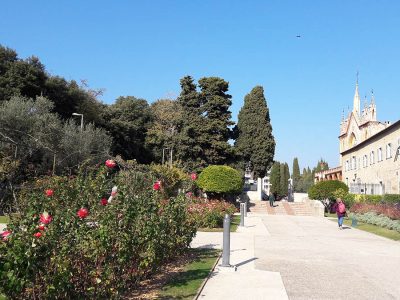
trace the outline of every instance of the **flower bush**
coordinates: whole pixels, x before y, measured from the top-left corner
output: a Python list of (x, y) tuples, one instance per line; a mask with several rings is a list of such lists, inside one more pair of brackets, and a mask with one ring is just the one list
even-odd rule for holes
[(391, 204), (373, 204), (359, 203), (355, 203), (350, 209), (351, 212), (359, 214), (364, 214), (370, 212), (374, 212), (379, 215), (383, 215), (391, 219), (396, 220), (400, 220), (400, 206), (398, 203), (397, 205)]
[(222, 227), (225, 214), (231, 215), (237, 211), (236, 207), (232, 204), (224, 201), (216, 200), (210, 200), (197, 198), (193, 198), (191, 203), (188, 208), (190, 215), (190, 219), (197, 227), (202, 228), (213, 228)]
[[(196, 228), (188, 209), (188, 200), (183, 194), (166, 200), (158, 190), (153, 190), (153, 184), (157, 179), (140, 172), (126, 171), (117, 172), (111, 162), (97, 170), (73, 178), (65, 177), (54, 177), (38, 180), (32, 190), (19, 195), (20, 213), (12, 218), (0, 241), (0, 292), (10, 298), (29, 299), (98, 299), (119, 298), (123, 291), (131, 287), (154, 271), (162, 264), (186, 249), (194, 236)], [(50, 189), (54, 192), (50, 198), (44, 191)]]

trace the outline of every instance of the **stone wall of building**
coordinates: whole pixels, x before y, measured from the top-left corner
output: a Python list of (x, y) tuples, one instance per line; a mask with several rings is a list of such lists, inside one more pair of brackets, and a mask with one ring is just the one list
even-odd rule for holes
[(349, 187), (351, 192), (355, 193), (378, 194), (388, 193), (393, 194), (400, 194), (400, 157), (398, 153), (400, 148), (400, 121), (397, 122), (388, 127), (357, 145), (341, 153), (342, 170), (343, 174), (342, 179)]

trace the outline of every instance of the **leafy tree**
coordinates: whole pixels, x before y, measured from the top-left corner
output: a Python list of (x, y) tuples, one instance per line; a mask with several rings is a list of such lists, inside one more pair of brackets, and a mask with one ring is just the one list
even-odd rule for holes
[(243, 188), (243, 180), (239, 172), (231, 167), (218, 165), (212, 165), (207, 167), (200, 173), (197, 184), (201, 189), (212, 197), (216, 197), (218, 198), (225, 197), (230, 194), (240, 194)]
[(343, 182), (338, 180), (329, 180), (325, 181), (321, 181), (309, 188), (308, 195), (310, 199), (320, 200), (325, 206), (327, 209), (330, 205), (335, 199), (338, 195), (342, 197), (348, 194), (349, 189), (347, 185)]
[(153, 156), (157, 162), (162, 162), (162, 152), (163, 148), (176, 149), (176, 139), (178, 132), (179, 121), (182, 119), (182, 114), (181, 107), (175, 100), (163, 99), (155, 102), (151, 105), (152, 118), (153, 120), (147, 132), (146, 141), (148, 148), (152, 149)]
[(296, 191), (297, 193), (298, 188), (298, 184), (300, 180), (301, 176), (300, 171), (298, 160), (298, 159), (296, 156), (293, 161), (293, 169), (292, 167), (293, 181), (294, 191)]
[(48, 76), (47, 75), (44, 67), (41, 63), (38, 58), (33, 56), (25, 60), (22, 60), (17, 57), (17, 53), (13, 50), (0, 45), (0, 101), (8, 100), (15, 95), (20, 95), (32, 98), (34, 98), (39, 95), (44, 91), (44, 86)]
[(181, 90), (180, 96), (178, 97), (177, 101), (181, 111), (178, 134), (176, 138), (175, 151), (177, 159), (178, 159), (184, 168), (191, 170), (201, 170), (206, 164), (203, 148), (205, 144), (206, 140), (203, 129), (205, 119), (202, 113), (201, 108), (202, 104), (193, 79), (191, 76), (185, 76), (180, 80)]
[(244, 104), (239, 113), (238, 120), (238, 137), (235, 144), (238, 154), (243, 162), (251, 161), (254, 168), (255, 177), (264, 177), (272, 164), (275, 151), (275, 142), (272, 133), (272, 127), (270, 121), (269, 110), (264, 95), (264, 91), (261, 86), (257, 86), (245, 97)]
[(280, 171), (280, 163), (276, 161), (273, 165), (271, 169), (270, 179), (271, 187), (271, 192), (275, 194), (275, 195), (279, 195), (281, 191), (280, 176), (281, 178)]
[(109, 133), (113, 138), (112, 151), (114, 155), (121, 155), (123, 159), (128, 160), (135, 159), (140, 163), (150, 163), (151, 157), (145, 146), (145, 139), (147, 131), (151, 123), (152, 114), (149, 106), (146, 100), (142, 99), (138, 99), (132, 96), (128, 96), (126, 97), (119, 97), (114, 104), (107, 107), (104, 112), (104, 118), (105, 122), (104, 126)]
[[(7, 187), (8, 191), (12, 191), (14, 184), (20, 183), (28, 179), (46, 174), (63, 173), (66, 168), (71, 172), (82, 162), (94, 164), (108, 156), (111, 140), (106, 134), (104, 130), (97, 129), (91, 124), (87, 125), (83, 130), (72, 122), (62, 123), (57, 114), (51, 113), (54, 103), (43, 97), (37, 97), (35, 101), (20, 96), (13, 97), (8, 101), (3, 102), (0, 106), (0, 165), (9, 162), (14, 168), (1, 168), (3, 173), (0, 177), (0, 185)], [(7, 197), (4, 193), (1, 197)]]
[(221, 78), (215, 77), (204, 77), (199, 80), (199, 85), (201, 90), (200, 95), (201, 102), (203, 105), (201, 110), (204, 116), (206, 121), (203, 125), (205, 136), (204, 144), (203, 148), (204, 152), (204, 160), (209, 164), (226, 164), (230, 159), (232, 155), (232, 148), (228, 141), (231, 136), (231, 131), (230, 127), (235, 124), (231, 120), (230, 104), (232, 104), (231, 95), (227, 94), (229, 86), (229, 83)]

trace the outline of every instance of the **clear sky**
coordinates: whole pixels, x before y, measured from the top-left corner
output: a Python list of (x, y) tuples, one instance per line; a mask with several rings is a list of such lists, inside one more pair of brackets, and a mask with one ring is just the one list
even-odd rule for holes
[(400, 119), (400, 97), (399, 93), (400, 71), (400, 1), (357, 0), (237, 1), (171, 1), (103, 1), (97, 0), (49, 1), (2, 1), (0, 12), (0, 44), (15, 49), (22, 59), (32, 55), (38, 56), (51, 74), (77, 80), (86, 79), (92, 88), (106, 88), (102, 100), (106, 103), (113, 103), (118, 96), (132, 95), (152, 102), (159, 98), (177, 96), (180, 90), (179, 79), (189, 74), (197, 80), (205, 76), (220, 76), (229, 82), (233, 103), (231, 110), (235, 122), (246, 94), (257, 84), (264, 87), (277, 145), (275, 159), (288, 162), (290, 167), (295, 156), (299, 158), (300, 167), (315, 166), (319, 157), (326, 159), (331, 167), (338, 165), (338, 144), (339, 126), (342, 110), (352, 106), (357, 70), (359, 74), (360, 97), (370, 97), (370, 90), (374, 90), (378, 119), (393, 121)]

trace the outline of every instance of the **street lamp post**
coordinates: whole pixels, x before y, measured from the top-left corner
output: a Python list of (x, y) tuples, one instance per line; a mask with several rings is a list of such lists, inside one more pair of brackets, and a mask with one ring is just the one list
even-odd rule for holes
[(81, 133), (83, 130), (83, 114), (76, 113), (72, 113), (73, 116), (80, 116), (81, 118)]

